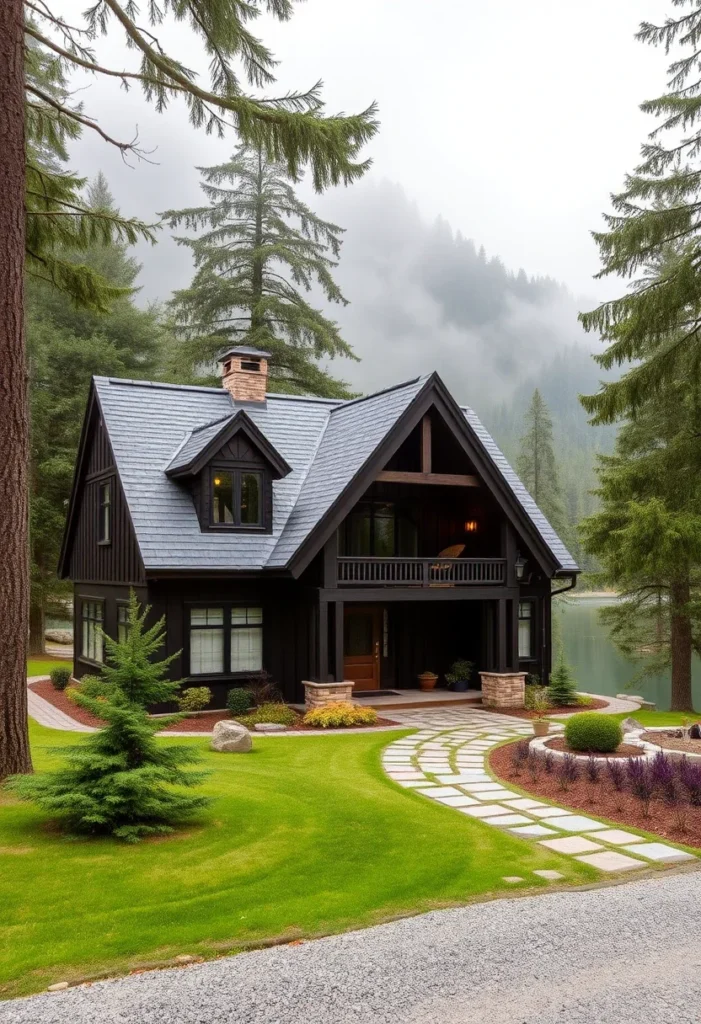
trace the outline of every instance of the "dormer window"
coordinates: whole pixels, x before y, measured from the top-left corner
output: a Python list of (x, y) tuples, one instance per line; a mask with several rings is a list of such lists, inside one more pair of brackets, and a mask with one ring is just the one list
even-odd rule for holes
[(211, 520), (213, 526), (217, 527), (254, 528), (262, 526), (262, 500), (263, 486), (262, 473), (245, 469), (221, 470), (214, 468), (211, 472), (212, 487)]

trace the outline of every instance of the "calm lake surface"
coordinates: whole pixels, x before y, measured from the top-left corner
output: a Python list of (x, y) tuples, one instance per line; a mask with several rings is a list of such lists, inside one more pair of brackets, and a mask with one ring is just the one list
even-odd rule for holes
[[(628, 692), (640, 695), (656, 704), (659, 710), (668, 710), (670, 699), (670, 681), (668, 672), (636, 682), (631, 688), (626, 687), (639, 671), (640, 663), (632, 663), (623, 657), (609, 638), (607, 629), (599, 622), (598, 611), (601, 607), (615, 603), (616, 598), (587, 597), (571, 597), (567, 602), (553, 602), (553, 610), (559, 604), (558, 611), (566, 657), (573, 668), (579, 689), (608, 696)], [(694, 707), (701, 707), (701, 661), (694, 657), (693, 670), (693, 687)]]

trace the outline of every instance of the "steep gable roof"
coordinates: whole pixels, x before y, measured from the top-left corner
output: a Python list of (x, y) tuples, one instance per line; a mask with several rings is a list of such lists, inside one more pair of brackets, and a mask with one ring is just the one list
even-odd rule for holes
[(273, 483), (274, 504), (272, 533), (265, 534), (202, 532), (189, 490), (180, 480), (168, 478), (167, 471), (194, 464), (242, 410), (236, 410), (229, 394), (222, 389), (172, 385), (95, 377), (95, 392), (109, 436), (146, 571), (242, 571), (287, 569), (303, 547), (312, 545), (323, 523), (329, 523), (342, 495), (350, 495), (371, 463), (377, 460), (390, 439), (433, 390), (452, 406), (472, 444), (478, 446), (485, 464), (536, 539), (548, 553), (556, 572), (576, 572), (578, 567), (472, 410), (459, 409), (436, 374), (412, 380), (362, 399), (342, 401), (269, 394), (266, 402), (246, 407), (245, 416), (291, 471)]
[(178, 447), (166, 470), (167, 475), (173, 478), (197, 474), (223, 445), (238, 433), (243, 432), (268, 462), (276, 478), (286, 476), (291, 470), (290, 466), (251, 419), (244, 410), (239, 409), (231, 414), (216, 419), (195, 428)]

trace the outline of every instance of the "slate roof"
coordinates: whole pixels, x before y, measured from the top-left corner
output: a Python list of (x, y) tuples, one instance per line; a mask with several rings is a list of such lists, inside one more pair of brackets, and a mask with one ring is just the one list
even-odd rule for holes
[[(202, 532), (188, 486), (165, 475), (166, 469), (189, 462), (221, 429), (237, 408), (225, 389), (163, 384), (95, 377), (95, 387), (146, 570), (249, 570), (286, 567), (307, 537), (425, 386), (430, 377), (421, 377), (362, 399), (344, 401), (269, 394), (265, 405), (246, 404), (246, 413), (293, 470), (285, 478), (273, 482), (274, 505), (272, 534), (259, 534)], [(578, 567), (473, 411), (463, 408), (466, 419), (563, 571), (577, 571)]]

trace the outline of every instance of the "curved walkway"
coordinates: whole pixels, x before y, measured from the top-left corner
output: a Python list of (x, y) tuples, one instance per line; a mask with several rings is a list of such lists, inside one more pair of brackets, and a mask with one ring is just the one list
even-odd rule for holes
[[(532, 735), (529, 723), (517, 724), (506, 716), (483, 711), (467, 712), (462, 727), (444, 732), (427, 729), (393, 742), (383, 751), (382, 762), (385, 773), (399, 785), (452, 808), (457, 812), (483, 820), (486, 824), (507, 830), (519, 837), (536, 842), (558, 853), (569, 855), (604, 872), (622, 872), (648, 867), (653, 863), (669, 864), (696, 860), (693, 855), (665, 843), (652, 841), (618, 828), (613, 828), (601, 820), (528, 797), (497, 781), (488, 772), (487, 755), (492, 748), (505, 740)], [(529, 880), (519, 877), (504, 878), (516, 885)]]

